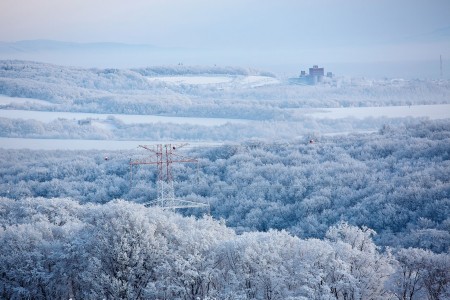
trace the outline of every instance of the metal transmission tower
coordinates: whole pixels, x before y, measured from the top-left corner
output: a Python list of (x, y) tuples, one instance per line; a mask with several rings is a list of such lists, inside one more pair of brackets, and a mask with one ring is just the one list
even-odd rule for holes
[(209, 208), (209, 204), (202, 203), (178, 199), (175, 198), (172, 170), (172, 163), (186, 163), (193, 162), (197, 163), (197, 159), (187, 158), (175, 153), (176, 150), (187, 145), (187, 144), (176, 145), (166, 144), (157, 144), (159, 145), (152, 146), (140, 145), (140, 147), (153, 153), (154, 156), (152, 160), (148, 161), (144, 160), (130, 161), (131, 179), (132, 177), (132, 167), (135, 165), (151, 165), (153, 164), (157, 166), (158, 175), (157, 182), (157, 199), (149, 202), (145, 205), (152, 205), (161, 207), (165, 209), (171, 209), (173, 210), (183, 208)]

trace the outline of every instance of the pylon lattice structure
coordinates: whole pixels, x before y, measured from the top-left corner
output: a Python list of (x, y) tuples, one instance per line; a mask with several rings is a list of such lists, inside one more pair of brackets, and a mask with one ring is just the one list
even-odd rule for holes
[(158, 206), (164, 209), (171, 209), (173, 210), (183, 208), (209, 208), (209, 204), (202, 203), (191, 201), (176, 199), (175, 194), (173, 181), (172, 166), (173, 163), (197, 163), (197, 159), (188, 158), (175, 153), (178, 149), (187, 145), (187, 144), (176, 145), (168, 144), (159, 144), (154, 146), (140, 145), (140, 147), (153, 153), (153, 160), (144, 160), (130, 161), (131, 179), (132, 177), (132, 168), (136, 165), (156, 165), (158, 174), (157, 179), (157, 199), (146, 203), (147, 206)]

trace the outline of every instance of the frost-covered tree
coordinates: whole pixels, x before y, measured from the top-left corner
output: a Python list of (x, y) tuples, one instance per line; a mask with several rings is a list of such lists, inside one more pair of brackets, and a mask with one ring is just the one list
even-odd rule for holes
[[(88, 299), (108, 298), (121, 299), (330, 299), (382, 299), (389, 295), (384, 289), (383, 275), (389, 268), (389, 255), (379, 253), (370, 238), (371, 231), (359, 229), (343, 223), (330, 228), (327, 240), (312, 239), (302, 240), (284, 231), (253, 232), (237, 235), (221, 221), (214, 221), (210, 216), (198, 219), (183, 217), (177, 214), (119, 200), (100, 205), (90, 204), (81, 205), (69, 199), (54, 199), (32, 198), (17, 201), (0, 197), (0, 294), (2, 298), (21, 299), (25, 298), (42, 299), (77, 298)], [(431, 280), (423, 281), (430, 295), (446, 295), (446, 288), (442, 270), (428, 268)], [(438, 262), (447, 257), (441, 255)]]
[(327, 231), (326, 238), (332, 242), (337, 261), (342, 261), (342, 267), (337, 270), (330, 273), (332, 290), (337, 299), (385, 299), (389, 297), (389, 293), (384, 288), (384, 283), (393, 270), (391, 265), (389, 253), (383, 254), (379, 253), (372, 239), (375, 232), (367, 227), (360, 228), (351, 226), (344, 222), (342, 222), (337, 225), (332, 227)]
[(428, 250), (413, 248), (399, 250), (395, 255), (396, 259), (395, 264), (395, 272), (391, 277), (389, 281), (390, 288), (398, 299), (404, 300), (423, 299), (448, 299), (450, 295), (450, 258), (448, 254), (436, 254)]

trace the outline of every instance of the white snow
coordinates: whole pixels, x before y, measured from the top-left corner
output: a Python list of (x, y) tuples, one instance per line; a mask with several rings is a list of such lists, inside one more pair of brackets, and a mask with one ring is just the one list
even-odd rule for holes
[[(79, 139), (75, 140), (71, 139), (44, 139), (22, 138), (10, 138), (0, 137), (0, 148), (9, 149), (21, 149), (44, 150), (93, 150), (91, 149), (100, 150), (128, 150), (136, 148), (140, 145), (163, 144), (179, 144), (180, 141), (172, 142), (174, 141), (161, 141), (135, 140), (131, 141), (123, 140), (83, 140)], [(222, 143), (212, 142), (189, 142), (189, 147), (205, 146), (212, 147), (220, 145)]]
[(106, 120), (110, 115), (126, 124), (141, 124), (164, 123), (197, 125), (210, 126), (218, 126), (230, 123), (245, 123), (250, 121), (239, 119), (213, 118), (176, 117), (149, 115), (135, 115), (113, 114), (75, 113), (77, 112), (59, 112), (39, 111), (17, 110), (6, 110), (0, 109), (0, 117), (14, 119), (32, 119), (43, 122), (50, 122), (57, 119), (82, 120), (88, 119), (99, 120)]
[(91, 123), (92, 126), (105, 130), (111, 130), (115, 129), (115, 126), (109, 122), (108, 122), (97, 120), (93, 121)]
[(26, 103), (34, 104), (38, 104), (47, 106), (51, 106), (53, 105), (51, 102), (43, 100), (30, 98), (12, 97), (4, 95), (0, 95), (0, 105), (20, 104), (28, 104)]
[(327, 118), (330, 119), (338, 119), (351, 117), (361, 119), (372, 117), (374, 118), (379, 117), (397, 118), (408, 117), (425, 117), (431, 119), (443, 119), (450, 118), (450, 104), (442, 104), (438, 105), (424, 105), (402, 106), (367, 107), (353, 107), (331, 108), (314, 109), (305, 113), (303, 109), (295, 109), (295, 113), (299, 115), (306, 115), (314, 118), (321, 119)]
[(265, 76), (247, 76), (242, 79), (241, 82), (242, 85), (246, 85), (252, 87), (257, 87), (261, 86), (279, 84), (280, 82), (277, 78)]
[(174, 84), (184, 84), (195, 85), (216, 84), (227, 83), (232, 82), (234, 78), (230, 76), (163, 76), (159, 77), (148, 77), (148, 81), (157, 81)]
[(249, 87), (256, 87), (268, 85), (279, 84), (280, 82), (277, 78), (266, 76), (259, 76), (255, 75), (245, 76), (210, 76), (171, 76), (151, 77), (147, 77), (149, 81), (158, 81), (171, 84), (203, 85), (211, 84), (228, 85), (232, 86)]

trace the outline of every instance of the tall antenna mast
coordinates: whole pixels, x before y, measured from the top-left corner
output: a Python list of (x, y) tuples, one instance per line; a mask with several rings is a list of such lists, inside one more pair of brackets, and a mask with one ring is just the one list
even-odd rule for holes
[(440, 55), (440, 78), (443, 79), (443, 70), (442, 59), (442, 55)]
[(148, 202), (146, 205), (151, 206), (158, 206), (164, 209), (169, 209), (173, 210), (183, 208), (209, 208), (209, 204), (202, 203), (178, 199), (176, 199), (174, 190), (172, 168), (172, 163), (195, 163), (199, 162), (195, 159), (184, 157), (175, 153), (178, 149), (188, 145), (186, 144), (175, 145), (169, 144), (159, 144), (154, 146), (140, 145), (138, 146), (153, 153), (153, 155), (150, 160), (143, 160), (131, 161), (130, 163), (131, 179), (132, 177), (132, 168), (136, 165), (156, 165), (158, 173), (157, 182), (157, 199)]

